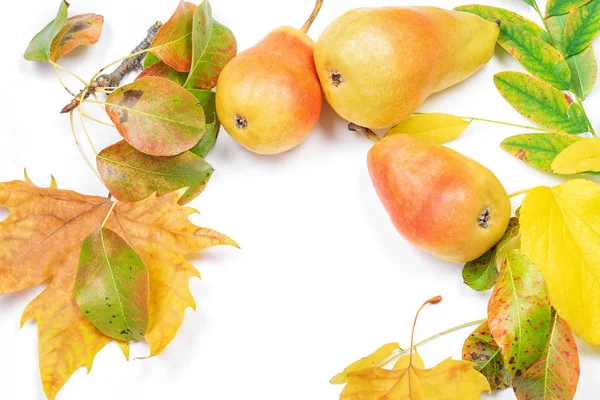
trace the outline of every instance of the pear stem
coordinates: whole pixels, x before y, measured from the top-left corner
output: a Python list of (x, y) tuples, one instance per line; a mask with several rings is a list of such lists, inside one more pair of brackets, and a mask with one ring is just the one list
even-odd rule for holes
[(378, 143), (381, 139), (377, 134), (368, 128), (360, 126), (356, 124), (352, 123), (348, 124), (348, 128), (350, 131), (363, 133), (364, 134), (375, 143)]
[(323, 0), (317, 0), (315, 7), (311, 15), (301, 29), (302, 32), (307, 33), (312, 25), (316, 19), (320, 11), (323, 4)]

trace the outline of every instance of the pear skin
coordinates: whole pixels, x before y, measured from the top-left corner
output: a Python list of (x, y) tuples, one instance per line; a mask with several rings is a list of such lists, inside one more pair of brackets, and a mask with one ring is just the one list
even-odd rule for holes
[(430, 142), (417, 136), (400, 134), (384, 138), (371, 149), (368, 155), (368, 167), (375, 189), (397, 230), (404, 238), (416, 246), (442, 259), (454, 262), (468, 262), (481, 256), (501, 239), (507, 228), (511, 213), (511, 204), (506, 191), (495, 175), (481, 164), (453, 150)]
[(317, 42), (314, 53), (317, 70), (326, 98), (335, 111), (343, 118), (358, 125), (374, 129), (390, 127), (410, 117), (428, 96), (451, 86), (468, 78), (492, 58), (500, 27), (473, 14), (430, 7), (385, 7), (356, 9), (341, 16), (328, 27)]
[(322, 106), (322, 93), (314, 63), (313, 54), (314, 42), (303, 31), (290, 27), (282, 27), (272, 32), (254, 47), (243, 52), (229, 62), (220, 75), (216, 92), (216, 105), (218, 117), (226, 130), (239, 144), (256, 153), (263, 154), (275, 154), (284, 152), (295, 147), (305, 140), (317, 124)]

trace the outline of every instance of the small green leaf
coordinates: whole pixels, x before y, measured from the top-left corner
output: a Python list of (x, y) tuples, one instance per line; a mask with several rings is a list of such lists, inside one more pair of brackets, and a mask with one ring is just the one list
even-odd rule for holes
[(160, 59), (151, 52), (147, 52), (145, 58), (144, 57), (143, 67), (144, 69), (148, 68), (152, 65), (162, 60), (160, 60)]
[(205, 121), (204, 112), (193, 95), (175, 83), (164, 78), (152, 77), (145, 77), (130, 84), (121, 87), (114, 91), (106, 100), (106, 111), (121, 135), (126, 141), (138, 150), (144, 153), (155, 156), (173, 156), (184, 152), (195, 146), (205, 133)]
[(179, 72), (189, 72), (191, 67), (192, 55), (192, 36), (193, 18), (196, 7), (194, 4), (181, 0), (177, 8), (171, 17), (160, 29), (157, 33), (152, 43), (153, 55), (157, 57), (170, 67)]
[(588, 132), (587, 121), (582, 117), (581, 108), (578, 104), (573, 104), (573, 100), (569, 96), (546, 83), (529, 75), (517, 72), (501, 72), (494, 76), (495, 85), (504, 98), (521, 114), (532, 121), (554, 131), (575, 134)]
[(213, 19), (211, 7), (208, 0), (206, 0), (198, 6), (194, 14), (192, 36), (192, 50), (193, 55), (190, 73), (184, 87), (188, 89), (204, 89), (209, 90), (216, 86), (219, 75), (224, 67), (237, 54), (237, 43), (235, 37), (230, 29), (222, 25)]
[(564, 35), (564, 43), (567, 55), (570, 56), (578, 53), (590, 46), (593, 40), (600, 31), (600, 0), (593, 0), (581, 7), (576, 9), (569, 14), (566, 21)]
[(530, 5), (530, 6), (535, 8), (536, 7), (535, 2), (535, 0), (523, 0), (526, 4)]
[(513, 377), (522, 375), (539, 359), (546, 346), (551, 317), (551, 308), (544, 279), (539, 269), (525, 256), (517, 250), (512, 250), (507, 253), (501, 268), (497, 283), (488, 305), (488, 320), (491, 333), (501, 349), (505, 364), (511, 373)]
[(570, 88), (571, 74), (569, 67), (566, 61), (559, 51), (554, 48), (554, 47), (516, 25), (508, 23), (501, 23), (501, 33), (498, 40), (499, 44), (520, 63), (524, 66), (527, 71), (541, 79), (551, 84), (558, 89), (567, 90)]
[(190, 151), (198, 156), (198, 157), (205, 158), (212, 149), (216, 143), (221, 125), (216, 112), (216, 97), (214, 91), (191, 89), (188, 91), (194, 95), (205, 112), (206, 128), (206, 132), (203, 137)]
[(156, 192), (160, 196), (184, 187), (188, 188), (179, 201), (181, 205), (188, 203), (199, 195), (205, 188), (214, 170), (211, 165), (191, 152), (186, 152), (176, 156), (168, 157), (155, 157), (139, 152), (124, 140), (101, 151), (97, 157), (97, 167), (104, 182), (113, 196), (119, 200), (133, 202), (145, 199)]
[(502, 142), (501, 147), (506, 151), (514, 155), (526, 163), (542, 171), (551, 172), (551, 165), (555, 158), (565, 149), (581, 139), (575, 136), (558, 133), (537, 133), (535, 134), (525, 134), (513, 136), (506, 139)]
[(463, 360), (472, 362), (475, 364), (474, 368), (485, 376), (492, 390), (500, 390), (511, 386), (512, 382), (512, 377), (505, 365), (500, 349), (491, 334), (487, 320), (473, 331), (465, 341), (463, 346), (462, 355)]
[(55, 19), (48, 24), (38, 33), (34, 37), (29, 44), (24, 54), (24, 58), (29, 61), (50, 61), (51, 57), (51, 46), (54, 39), (60, 32), (67, 22), (68, 16), (68, 3), (62, 0)]
[(108, 229), (102, 228), (90, 234), (84, 241), (81, 252), (75, 285), (75, 299), (81, 310), (89, 321), (105, 335), (118, 340), (127, 341), (133, 341), (142, 339), (148, 326), (149, 276), (146, 266), (135, 250), (131, 247), (116, 233)]
[(546, 6), (546, 16), (548, 17), (566, 14), (588, 3), (591, 0), (548, 0)]
[(179, 72), (172, 68), (168, 65), (162, 61), (158, 61), (142, 71), (136, 79), (136, 81), (145, 77), (150, 76), (158, 77), (167, 79), (178, 84), (178, 85), (182, 86), (187, 78), (187, 73), (183, 72)]
[(469, 12), (478, 15), (487, 20), (494, 22), (500, 21), (501, 24), (506, 23), (510, 23), (540, 39), (548, 43), (551, 43), (549, 36), (540, 26), (516, 13), (502, 8), (480, 5), (465, 5), (454, 8), (458, 11)]

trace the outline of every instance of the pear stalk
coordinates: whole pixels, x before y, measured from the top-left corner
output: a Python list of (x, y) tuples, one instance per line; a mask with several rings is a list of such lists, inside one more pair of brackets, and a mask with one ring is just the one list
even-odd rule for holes
[(307, 33), (312, 25), (316, 19), (320, 11), (323, 4), (323, 0), (317, 0), (315, 7), (311, 15), (301, 29), (302, 32)]

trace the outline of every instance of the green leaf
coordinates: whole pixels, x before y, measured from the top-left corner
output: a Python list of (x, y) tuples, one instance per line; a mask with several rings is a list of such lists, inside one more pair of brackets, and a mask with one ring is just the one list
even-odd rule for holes
[(38, 33), (34, 37), (29, 44), (24, 54), (24, 58), (29, 61), (50, 61), (51, 57), (51, 47), (53, 40), (61, 31), (67, 22), (68, 14), (68, 4), (66, 1), (62, 0), (55, 19), (48, 24)]
[(502, 23), (498, 43), (506, 50), (520, 63), (524, 66), (526, 70), (541, 79), (551, 84), (558, 89), (567, 90), (570, 88), (571, 74), (569, 67), (566, 61), (559, 51), (554, 48), (554, 47), (516, 25), (508, 23)]
[(502, 238), (496, 246), (495, 258), (496, 260), (496, 265), (499, 270), (506, 255), (509, 251), (521, 248), (520, 247), (520, 226), (518, 216), (513, 217), (509, 220), (509, 224), (505, 233)]
[(521, 114), (532, 121), (554, 131), (575, 134), (588, 132), (587, 121), (582, 117), (581, 108), (578, 104), (573, 104), (573, 100), (569, 96), (540, 80), (523, 73), (515, 72), (501, 72), (494, 76), (495, 85), (504, 98)]
[(536, 7), (535, 0), (523, 0), (526, 4), (530, 5), (530, 6), (535, 8)]
[(512, 250), (507, 253), (501, 268), (497, 283), (488, 305), (488, 321), (492, 335), (502, 350), (502, 354), (505, 364), (511, 373), (513, 377), (522, 375), (539, 359), (546, 346), (551, 317), (551, 309), (546, 288), (542, 274), (536, 266), (525, 256), (517, 250)]
[(564, 43), (567, 55), (570, 56), (578, 53), (590, 46), (593, 40), (600, 31), (600, 0), (593, 0), (570, 13), (567, 18), (565, 26), (564, 37)]
[(548, 0), (546, 6), (546, 17), (561, 15), (562, 14), (567, 14), (572, 11), (591, 1), (589, 0)]
[(164, 78), (152, 77), (145, 77), (130, 84), (121, 87), (114, 91), (106, 100), (106, 111), (120, 133), (126, 141), (138, 150), (149, 155), (160, 156), (173, 156), (184, 152), (195, 146), (205, 133), (205, 121), (204, 112), (193, 95), (175, 83)]
[(215, 145), (221, 125), (216, 112), (216, 97), (214, 92), (205, 90), (190, 89), (189, 92), (194, 95), (205, 112), (206, 126), (206, 132), (203, 137), (190, 151), (200, 157), (205, 158)]
[[(593, 47), (589, 46), (585, 50), (566, 59), (571, 71), (571, 89), (581, 100), (585, 99), (594, 86), (596, 82), (598, 74), (598, 67)], [(553, 40), (556, 47), (563, 55), (567, 54), (564, 44), (564, 34), (565, 26), (568, 15), (560, 15), (562, 16), (551, 17), (546, 20), (549, 32)]]
[(555, 313), (547, 340), (548, 344), (539, 360), (521, 376), (514, 378), (513, 385), (517, 399), (522, 400), (540, 400), (573, 399), (577, 389), (580, 373), (580, 366), (577, 345), (569, 325)]
[(160, 59), (151, 52), (147, 52), (145, 57), (144, 60), (143, 67), (144, 69), (148, 68), (152, 65), (162, 60), (160, 60)]
[(148, 326), (148, 308), (149, 276), (146, 266), (135, 250), (126, 243), (119, 235), (108, 229), (102, 228), (90, 234), (84, 241), (81, 252), (75, 285), (75, 300), (86, 317), (100, 332), (114, 339), (125, 341), (133, 341), (142, 339)]
[(527, 32), (540, 39), (548, 43), (551, 43), (549, 36), (540, 26), (528, 19), (516, 13), (502, 8), (480, 5), (464, 5), (454, 8), (458, 11), (469, 12), (478, 15), (487, 20), (494, 22), (500, 21), (501, 24), (508, 23), (515, 25), (520, 29)]
[(538, 169), (548, 172), (552, 172), (551, 167), (553, 161), (560, 153), (572, 144), (580, 140), (578, 137), (559, 133), (537, 133), (535, 134), (525, 134), (513, 136), (506, 139), (502, 142), (501, 147), (506, 151), (514, 155), (526, 163)]
[(500, 390), (511, 386), (512, 382), (512, 377), (505, 365), (501, 351), (491, 334), (487, 320), (473, 331), (465, 341), (463, 346), (462, 355), (463, 360), (472, 362), (475, 364), (474, 368), (485, 376), (489, 383), (491, 390)]
[(51, 60), (55, 62), (74, 49), (80, 46), (91, 46), (99, 41), (102, 31), (104, 18), (100, 15), (92, 14), (84, 14), (72, 17), (67, 20), (66, 24), (60, 32), (55, 37), (52, 42), (50, 52), (51, 56)]
[(169, 20), (163, 25), (157, 33), (152, 43), (153, 55), (157, 57), (170, 67), (179, 72), (189, 72), (191, 67), (192, 57), (192, 35), (193, 19), (196, 8), (194, 4), (181, 0), (176, 10)]
[(198, 196), (205, 188), (214, 170), (210, 164), (189, 151), (176, 156), (168, 157), (158, 157), (150, 156), (140, 152), (124, 141), (122, 141), (101, 151), (97, 157), (97, 167), (104, 182), (113, 196), (122, 201), (136, 202), (147, 198), (155, 192), (160, 196), (177, 190), (184, 187), (188, 188), (179, 201), (181, 205), (188, 203)]
[(237, 42), (231, 30), (214, 20), (212, 16), (211, 7), (208, 0), (206, 0), (197, 7), (193, 20), (192, 43), (193, 53), (191, 69), (189, 76), (184, 86), (188, 89), (211, 89), (216, 86), (219, 75), (224, 67), (237, 53)]
[(158, 61), (142, 71), (136, 79), (136, 81), (145, 77), (152, 76), (157, 77), (164, 78), (176, 83), (181, 86), (182, 86), (187, 78), (187, 73), (183, 72), (179, 72), (169, 66), (162, 61)]

